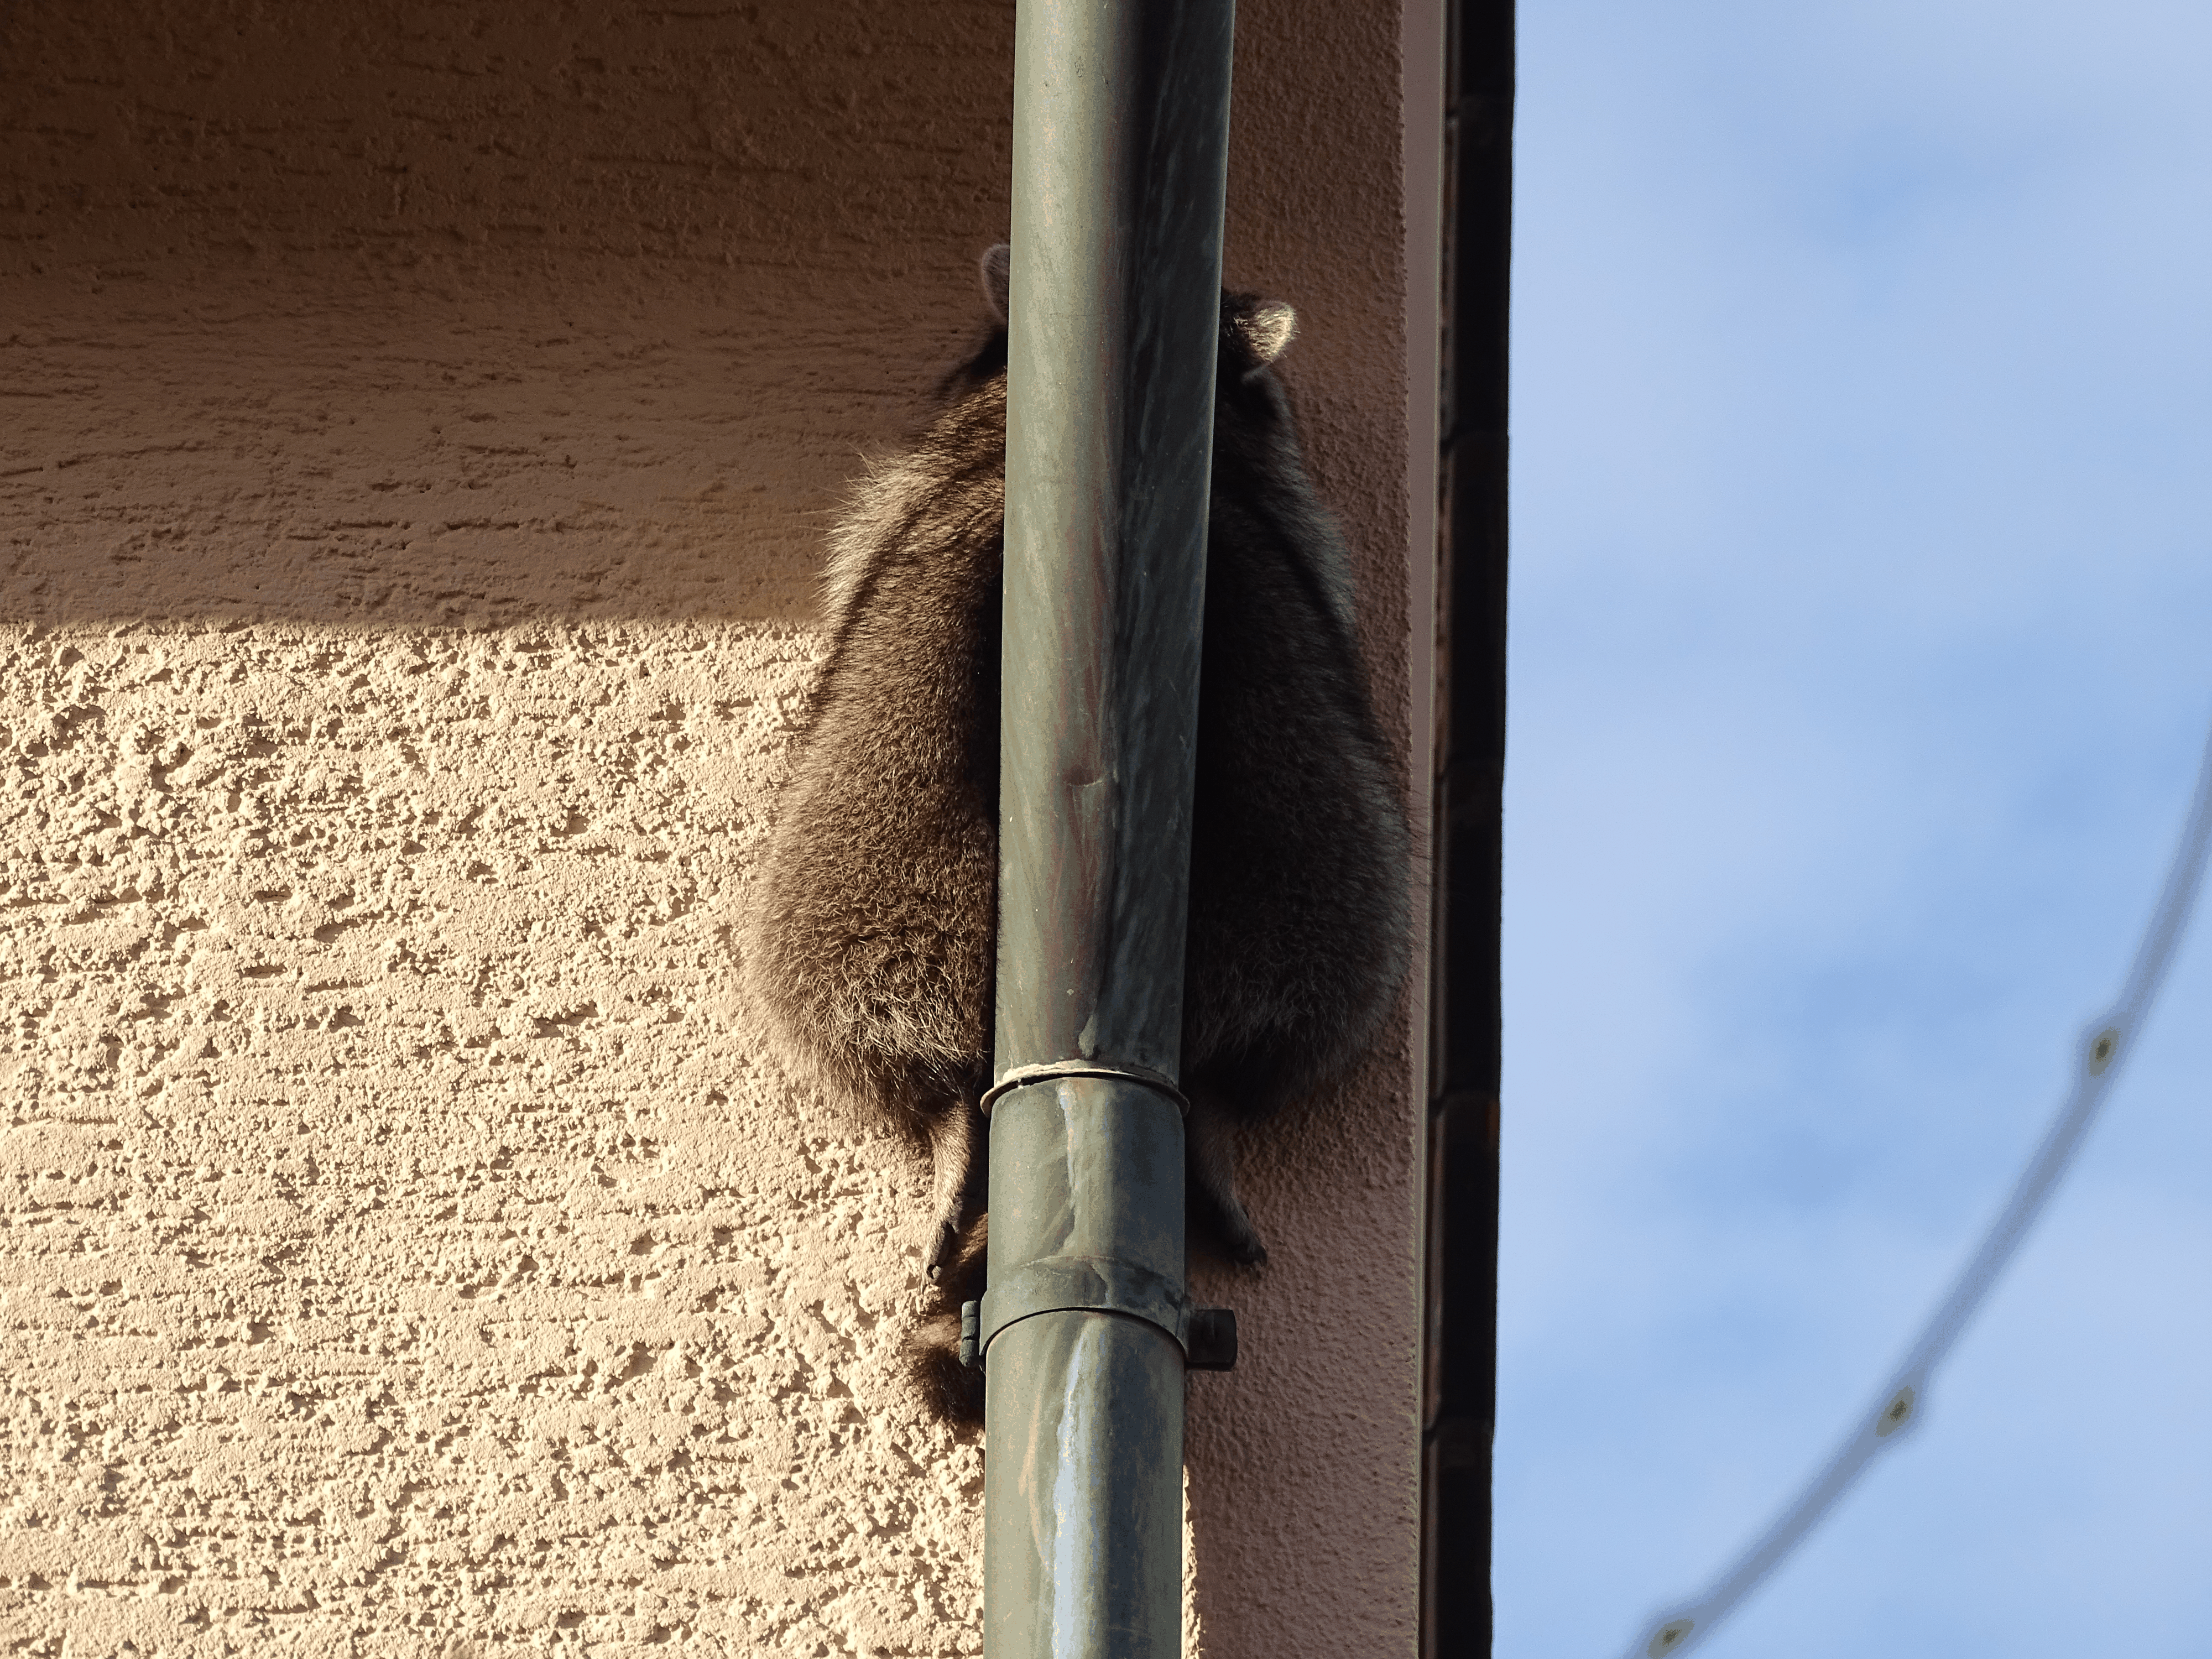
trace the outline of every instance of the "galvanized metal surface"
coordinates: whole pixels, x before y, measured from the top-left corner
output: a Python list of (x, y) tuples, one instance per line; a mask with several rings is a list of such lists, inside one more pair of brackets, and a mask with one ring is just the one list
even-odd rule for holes
[(988, 1659), (1049, 1655), (1054, 1659), (1176, 1659), (1181, 1651), (1182, 1452), (1185, 1381), (1180, 1352), (1156, 1326), (1108, 1313), (1045, 1315), (1010, 1327), (993, 1346), (987, 1415), (985, 1653)]
[(1078, 1058), (1129, 1063), (1173, 1079), (1178, 1065), (1189, 822), (1216, 355), (1232, 6), (1228, 0), (1024, 0), (1018, 9), (1001, 732), (1001, 884), (994, 1072)]
[(1001, 732), (1000, 894), (994, 1075), (1007, 1083), (992, 1108), (990, 1284), (980, 1326), (986, 1362), (986, 1659), (1167, 1659), (1180, 1652), (1185, 1179), (1177, 1073), (1233, 19), (1231, 0), (1024, 0), (1018, 9)]
[(1122, 1080), (1083, 1076), (1018, 1089), (1003, 1098), (994, 1113), (991, 1152), (994, 1177), (1005, 1176), (1003, 1194), (994, 1187), (991, 1211), (992, 1272), (981, 1312), (980, 1341), (988, 1348), (996, 1334), (1018, 1321), (1065, 1309), (1113, 1308), (1157, 1325), (1182, 1347), (1191, 1308), (1185, 1290), (1185, 1182), (1180, 1113), (1173, 1103), (1153, 1089)]
[[(986, 1437), (986, 1653), (996, 1659), (1023, 1656), (1171, 1656), (1180, 1652), (1183, 1352), (1167, 1323), (1188, 1306), (1184, 1293), (1184, 1189), (1180, 1115), (1172, 1102), (1141, 1085), (1085, 1077), (1019, 1089), (1001, 1100), (993, 1117), (993, 1283), (982, 1319), (988, 1370)], [(1035, 1284), (1091, 1297), (1074, 1310), (994, 1306)], [(1116, 1292), (1129, 1297), (1133, 1312), (1098, 1311)]]

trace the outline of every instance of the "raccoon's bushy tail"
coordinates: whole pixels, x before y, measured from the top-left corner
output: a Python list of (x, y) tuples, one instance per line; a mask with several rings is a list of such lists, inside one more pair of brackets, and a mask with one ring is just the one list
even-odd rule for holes
[(988, 1216), (978, 1216), (963, 1233), (942, 1274), (927, 1288), (921, 1314), (902, 1344), (902, 1358), (908, 1375), (933, 1417), (963, 1428), (981, 1428), (984, 1415), (984, 1380), (982, 1370), (963, 1365), (959, 1358), (961, 1304), (982, 1296), (987, 1279)]

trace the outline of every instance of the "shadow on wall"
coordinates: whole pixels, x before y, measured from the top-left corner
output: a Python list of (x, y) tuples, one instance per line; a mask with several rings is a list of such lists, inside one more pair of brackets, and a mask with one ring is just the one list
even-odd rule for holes
[(13, 7), (0, 30), (1, 381), (8, 420), (0, 483), (6, 616), (19, 620), (224, 617), (407, 626), (487, 624), (532, 615), (797, 617), (810, 615), (818, 533), (865, 450), (896, 433), (975, 321), (967, 275), (975, 252), (1003, 234), (1012, 44), (1003, 3), (896, 9), (835, 4), (655, 13), (517, 4), (327, 8)]
[(824, 392), (836, 367), (919, 360), (911, 343), (818, 339), (731, 301), (717, 305), (680, 292), (647, 307), (623, 302), (620, 269), (565, 272), (575, 297), (491, 298), (497, 274), (477, 266), (439, 285), (376, 284), (319, 255), (274, 279), (252, 268), (88, 295), (56, 281), (11, 282), (11, 310), (33, 323), (0, 346), (0, 374), (14, 407), (0, 495), (5, 620), (235, 619), (379, 627), (485, 627), (540, 617), (810, 619), (821, 533), (871, 440), (879, 447), (917, 391)]
[[(810, 619), (821, 532), (865, 458), (909, 428), (932, 380), (981, 328), (972, 262), (1006, 232), (1012, 27), (1007, 0), (615, 12), (522, 0), (456, 9), (421, 3), (253, 9), (112, 3), (11, 9), (0, 22), (0, 620), (210, 619), (469, 628), (539, 617)], [(1403, 696), (1402, 405), (1395, 8), (1273, 0), (1240, 23), (1230, 199), (1233, 276), (1297, 303), (1310, 325), (1291, 362), (1315, 475), (1364, 556), (1363, 626), (1387, 705)]]

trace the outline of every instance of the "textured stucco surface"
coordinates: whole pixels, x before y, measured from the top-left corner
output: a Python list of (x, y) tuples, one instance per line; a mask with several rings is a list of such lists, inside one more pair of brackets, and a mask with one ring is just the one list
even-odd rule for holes
[[(919, 1420), (888, 1361), (914, 1297), (922, 1170), (879, 1133), (836, 1118), (768, 1069), (750, 1043), (729, 941), (809, 672), (818, 530), (862, 453), (891, 445), (973, 322), (969, 261), (1003, 230), (1012, 15), (1004, 5), (750, 8), (28, 3), (0, 15), (0, 1650), (30, 1654), (605, 1651), (670, 1644), (726, 1654), (975, 1651), (981, 1450)], [(1243, 1316), (1240, 1370), (1193, 1380), (1188, 1458), (1192, 1644), (1217, 1656), (1408, 1652), (1415, 1576), (1413, 1117), (1403, 1035), (1361, 1083), (1244, 1152), (1250, 1203), (1274, 1254), (1257, 1275), (1200, 1266), (1200, 1289)], [(1396, 9), (1262, 0), (1241, 6), (1231, 275), (1299, 305), (1307, 326), (1288, 363), (1321, 481), (1355, 539), (1378, 695), (1400, 723), (1407, 702)]]
[(860, 1136), (826, 1134), (749, 1061), (724, 932), (810, 653), (788, 629), (622, 625), (394, 638), (279, 627), (125, 634), (9, 629), (9, 849), (0, 972), (10, 985), (0, 1194), (5, 1204), (0, 1567), (10, 1582), (0, 1632), (26, 1650), (253, 1649), (281, 1634), (523, 1640), (696, 1635), (733, 1650), (933, 1650), (966, 1624), (977, 1454), (921, 1433), (890, 1389), (854, 1383), (878, 1358), (913, 1278), (896, 1223), (920, 1199), (902, 1160)]

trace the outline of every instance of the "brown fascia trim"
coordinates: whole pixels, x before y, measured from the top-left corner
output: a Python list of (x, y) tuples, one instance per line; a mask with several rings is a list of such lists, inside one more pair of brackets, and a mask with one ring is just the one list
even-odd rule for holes
[(1515, 41), (1513, 0), (1448, 0), (1444, 114), (1436, 704), (1423, 1400), (1421, 1651), (1425, 1659), (1469, 1659), (1491, 1653), (1492, 1443), (1495, 1411), (1501, 999), (1499, 954), (1506, 635), (1508, 362)]

